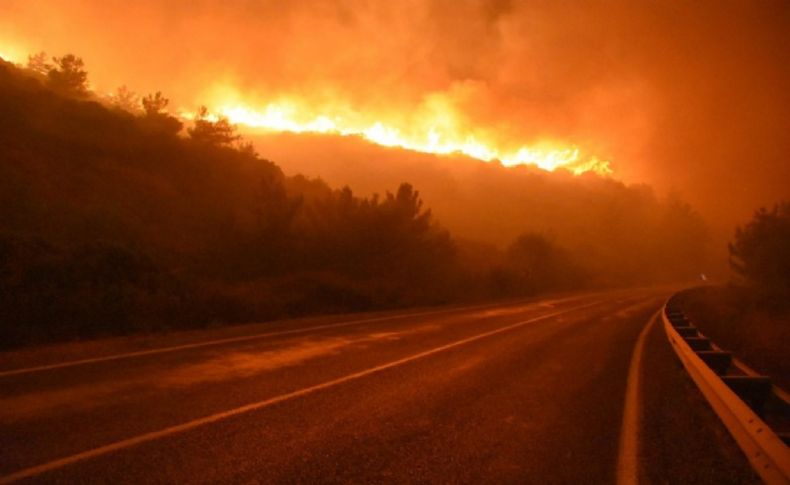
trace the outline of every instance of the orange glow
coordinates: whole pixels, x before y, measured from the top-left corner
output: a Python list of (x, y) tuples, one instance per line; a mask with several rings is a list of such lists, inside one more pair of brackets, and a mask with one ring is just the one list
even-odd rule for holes
[[(494, 130), (477, 127), (468, 122), (448, 103), (441, 99), (434, 99), (411, 114), (387, 112), (377, 116), (367, 116), (340, 103), (333, 103), (328, 106), (314, 105), (298, 98), (286, 97), (254, 108), (240, 101), (221, 101), (213, 103), (214, 120), (219, 116), (227, 117), (231, 123), (271, 132), (315, 133), (359, 136), (375, 144), (434, 154), (461, 154), (484, 161), (498, 160), (505, 166), (532, 165), (547, 170), (565, 169), (578, 176), (589, 171), (603, 176), (612, 173), (609, 162), (592, 155), (584, 155), (578, 146), (548, 140), (533, 144), (519, 144), (502, 140)], [(234, 95), (224, 92), (219, 98), (238, 99)], [(182, 111), (181, 116), (191, 120), (195, 114)]]
[(8, 62), (19, 64), (24, 62), (27, 58), (27, 51), (11, 43), (7, 42), (0, 42), (0, 58)]

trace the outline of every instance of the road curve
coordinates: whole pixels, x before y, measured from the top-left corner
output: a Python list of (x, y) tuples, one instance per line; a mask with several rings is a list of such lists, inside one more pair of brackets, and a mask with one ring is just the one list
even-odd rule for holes
[[(637, 337), (669, 294), (666, 289), (639, 289), (567, 295), (495, 304), (308, 319), (156, 337), (49, 347), (45, 350), (0, 354), (0, 482), (19, 481), (85, 483), (277, 482), (614, 483), (617, 479), (622, 434), (634, 435), (636, 477), (654, 482), (756, 482), (744, 459), (681, 370), (657, 325), (645, 332), (639, 367), (628, 372)], [(622, 433), (627, 386), (640, 386), (637, 417), (625, 420), (638, 429)]]

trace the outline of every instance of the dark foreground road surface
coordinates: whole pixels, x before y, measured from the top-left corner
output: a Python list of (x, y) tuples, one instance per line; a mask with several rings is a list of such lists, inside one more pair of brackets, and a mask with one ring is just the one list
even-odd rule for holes
[[(668, 295), (668, 290), (643, 289), (579, 294), (472, 307), (456, 307), (281, 322), (154, 337), (68, 345), (0, 355), (0, 482), (20, 480), (69, 483), (183, 483), (187, 482), (304, 483), (346, 482), (363, 483), (416, 482), (463, 483), (612, 483), (629, 479), (629, 465), (641, 481), (657, 483), (748, 483), (756, 481), (745, 460), (676, 361), (658, 324), (637, 339)], [(641, 364), (628, 380), (634, 348), (640, 348)], [(628, 388), (640, 390), (630, 406), (625, 405)]]

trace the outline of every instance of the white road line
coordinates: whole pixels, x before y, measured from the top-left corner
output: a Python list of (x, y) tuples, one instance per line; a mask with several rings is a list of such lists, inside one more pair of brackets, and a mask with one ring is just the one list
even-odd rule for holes
[(639, 483), (638, 453), (639, 449), (639, 429), (641, 416), (640, 409), (640, 383), (639, 378), (640, 374), (642, 357), (645, 345), (646, 337), (660, 315), (660, 311), (653, 315), (649, 321), (640, 332), (632, 354), (627, 378), (625, 400), (619, 445), (617, 468), (617, 485), (634, 485)]
[(183, 432), (228, 418), (264, 408), (285, 401), (306, 395), (364, 377), (448, 350), (482, 339), (518, 328), (528, 324), (602, 304), (611, 300), (600, 300), (569, 309), (553, 312), (502, 327), (393, 361), (309, 387), (190, 421), (116, 442), (32, 467), (20, 470), (0, 478), (0, 484), (5, 484), (32, 477), (85, 460)]
[[(76, 360), (44, 365), (0, 371), (0, 377), (5, 377), (90, 364), (165, 353), (184, 350), (259, 339), (276, 336), (306, 333), (311, 331), (337, 328), (373, 322), (431, 315), (436, 314), (458, 312), (487, 307), (519, 305), (523, 303), (499, 304), (484, 304), (458, 308), (434, 310), (414, 313), (384, 316), (301, 328), (297, 329), (280, 331), (273, 331), (255, 334), (172, 346), (146, 350), (128, 352), (106, 356)], [(583, 295), (554, 301), (559, 302), (571, 301), (593, 295)]]

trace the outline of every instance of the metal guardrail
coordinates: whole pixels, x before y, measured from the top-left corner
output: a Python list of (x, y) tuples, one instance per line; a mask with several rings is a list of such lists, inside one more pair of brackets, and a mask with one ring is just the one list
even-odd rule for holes
[[(748, 371), (743, 376), (720, 376), (716, 371), (723, 374), (731, 363), (737, 364), (730, 354), (717, 348), (704, 338), (681, 312), (668, 309), (669, 302), (661, 311), (665, 331), (672, 346), (687, 371), (747, 457), (754, 469), (767, 484), (790, 484), (790, 449), (781, 439), (734, 390), (741, 386), (740, 392), (748, 396), (751, 388), (764, 388), (771, 389), (770, 381), (762, 376), (750, 375)], [(725, 383), (725, 379), (733, 380), (733, 377), (739, 378), (740, 382)], [(760, 402), (752, 402), (752, 406), (760, 407)], [(753, 396), (761, 395), (758, 390)]]

